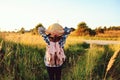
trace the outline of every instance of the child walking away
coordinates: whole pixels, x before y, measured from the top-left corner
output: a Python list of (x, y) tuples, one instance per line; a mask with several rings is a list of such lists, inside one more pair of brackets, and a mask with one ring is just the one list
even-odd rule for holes
[(50, 25), (47, 30), (43, 27), (39, 27), (38, 30), (38, 31), (42, 36), (47, 44), (46, 48), (45, 59), (44, 57), (45, 65), (46, 65), (50, 80), (61, 80), (61, 76), (62, 64), (64, 63), (66, 56), (65, 56), (63, 48), (64, 48), (65, 41), (67, 37), (70, 33), (71, 32), (75, 30), (74, 28), (66, 28), (68, 27), (63, 28), (60, 24), (56, 23), (55, 23), (51, 25)]

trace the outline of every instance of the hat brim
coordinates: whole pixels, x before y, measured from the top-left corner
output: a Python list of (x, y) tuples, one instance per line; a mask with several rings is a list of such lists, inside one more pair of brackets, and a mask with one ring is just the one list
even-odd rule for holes
[(56, 36), (62, 36), (64, 34), (64, 30), (46, 30), (45, 33), (47, 34), (51, 34), (49, 35), (53, 37)]

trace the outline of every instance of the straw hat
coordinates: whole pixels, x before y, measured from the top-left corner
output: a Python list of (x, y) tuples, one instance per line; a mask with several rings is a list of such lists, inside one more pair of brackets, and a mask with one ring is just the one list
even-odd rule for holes
[(52, 34), (49, 36), (53, 37), (56, 36), (60, 36), (64, 34), (64, 32), (63, 28), (60, 24), (56, 23), (55, 23), (51, 25), (50, 25), (46, 31), (45, 30), (46, 34)]

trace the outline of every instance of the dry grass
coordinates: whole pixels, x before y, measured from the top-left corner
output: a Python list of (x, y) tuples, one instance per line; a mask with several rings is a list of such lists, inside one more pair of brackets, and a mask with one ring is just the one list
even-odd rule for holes
[(106, 72), (107, 70), (108, 72), (114, 63), (117, 56), (120, 51), (120, 50), (117, 50), (113, 55), (110, 60), (107, 66)]
[(7, 41), (11, 41), (16, 43), (20, 43), (28, 45), (36, 45), (45, 46), (45, 42), (43, 40), (41, 36), (37, 35), (33, 35), (30, 33), (21, 34), (19, 33), (5, 33), (4, 37), (5, 35), (4, 39)]
[(118, 54), (120, 53), (120, 49), (118, 49), (113, 55), (110, 59), (110, 61), (108, 63), (105, 75), (104, 80), (106, 80), (106, 77), (109, 70), (110, 70), (114, 63)]
[[(90, 77), (91, 78), (92, 78), (92, 74), (93, 74), (92, 70), (93, 68), (96, 64), (96, 59), (98, 59), (98, 57), (99, 53), (98, 55), (99, 50), (102, 51), (103, 54), (103, 48), (98, 48), (100, 47), (92, 46), (94, 47), (90, 49), (89, 54), (87, 54), (87, 61), (86, 58), (85, 59), (83, 55), (84, 61), (83, 60), (82, 58), (80, 62), (78, 65), (78, 66), (75, 67), (77, 71), (74, 71), (75, 74), (72, 76), (76, 76), (76, 80), (78, 80), (78, 78), (81, 78), (81, 75), (84, 79), (85, 77), (86, 76), (82, 76), (86, 74), (86, 73), (89, 74), (86, 72), (81, 72), (87, 70), (88, 70), (90, 75)], [(38, 45), (42, 47), (44, 46), (45, 48), (45, 43), (41, 36), (39, 35), (33, 35), (30, 33), (21, 34), (17, 33), (5, 33), (1, 35), (3, 36), (3, 38), (7, 41), (11, 41), (13, 42), (25, 44), (32, 45)], [(69, 36), (66, 41), (65, 47), (68, 47), (69, 45), (78, 44), (76, 43), (80, 43), (85, 39), (82, 37), (77, 37)], [(118, 53), (116, 53), (118, 52), (114, 53), (110, 60), (108, 64), (108, 68), (107, 66), (105, 77), (107, 74), (107, 73), (113, 65), (116, 57), (117, 57)], [(33, 61), (37, 61), (36, 59), (40, 58), (39, 57), (38, 55), (37, 57), (35, 53), (35, 55), (31, 53), (32, 56), (32, 58), (30, 59), (25, 55), (27, 55), (26, 53), (28, 52), (25, 52), (24, 57), (27, 61), (27, 58), (29, 63), (29, 60)], [(11, 55), (10, 51), (8, 52), (6, 52), (6, 56), (10, 56)], [(19, 53), (17, 54), (22, 54), (20, 53), (20, 49), (19, 49), (15, 51)], [(72, 52), (75, 53), (76, 53), (76, 50), (75, 52), (72, 46), (71, 49), (72, 47)], [(68, 79), (64, 79), (66, 80), (70, 80), (71, 78), (71, 72), (70, 74), (70, 78)], [(32, 65), (27, 65), (31, 68), (32, 68)], [(24, 59), (19, 58), (18, 62), (20, 59), (21, 61)], [(118, 45), (118, 48), (114, 49), (116, 50), (120, 48)], [(9, 61), (11, 60), (5, 62), (7, 63), (8, 65), (9, 63)], [(27, 51), (30, 51), (31, 52), (31, 48)], [(86, 60), (87, 64), (85, 64), (84, 60), (85, 62)], [(78, 46), (74, 48), (80, 47)], [(8, 68), (9, 70), (9, 66), (7, 66)], [(24, 70), (23, 72), (20, 73), (23, 74)], [(117, 46), (115, 45), (116, 46), (111, 46), (113, 47)], [(25, 67), (23, 66), (24, 67), (20, 69), (22, 69)], [(85, 69), (83, 68), (88, 67)], [(19, 63), (22, 64), (22, 63), (23, 62)], [(86, 77), (88, 79), (89, 77)], [(14, 51), (13, 49), (12, 51)], [(20, 57), (19, 55), (18, 57)], [(75, 58), (77, 58), (76, 56)], [(16, 60), (15, 62), (17, 62)], [(34, 64), (33, 62), (32, 64)], [(42, 51), (41, 52), (42, 54)], [(101, 56), (101, 53), (100, 54)], [(81, 64), (82, 63), (84, 64)], [(31, 75), (31, 72), (30, 73)], [(80, 73), (77, 73), (78, 72)], [(105, 78), (106, 80), (106, 77)]]
[[(6, 41), (10, 41), (14, 42), (19, 43), (30, 45), (37, 45), (43, 47), (45, 47), (46, 44), (42, 37), (39, 35), (33, 35), (30, 33), (21, 34), (19, 33), (4, 33), (4, 38)], [(66, 41), (66, 45), (64, 46), (68, 47), (69, 45), (78, 43), (82, 42), (84, 38), (82, 37), (78, 37), (68, 36), (67, 40)], [(3, 34), (2, 33), (2, 35), (3, 35)]]
[(70, 46), (68, 45), (79, 44), (77, 43), (82, 43), (84, 39), (83, 37), (79, 37), (75, 36), (77, 37), (72, 36), (68, 36), (67, 40), (66, 38), (66, 42), (65, 46), (66, 48)]
[(0, 44), (0, 52), (2, 48), (3, 41), (3, 39)]
[(120, 49), (120, 44), (114, 44), (116, 45), (112, 44), (108, 46), (111, 48), (109, 49), (113, 49), (111, 50), (116, 51)]
[(118, 30), (108, 30), (110, 31), (106, 31), (102, 34), (99, 33), (97, 36), (100, 37), (112, 37), (110, 38), (115, 37), (120, 37), (119, 33), (120, 35), (120, 30), (116, 31)]

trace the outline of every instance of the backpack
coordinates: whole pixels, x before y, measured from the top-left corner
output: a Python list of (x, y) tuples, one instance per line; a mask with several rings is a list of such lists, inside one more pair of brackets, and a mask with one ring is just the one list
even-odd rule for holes
[(47, 45), (46, 49), (45, 60), (45, 61), (47, 65), (52, 67), (53, 66), (58, 66), (62, 65), (65, 60), (66, 56), (65, 56), (63, 48), (59, 45), (59, 42), (54, 42), (50, 41), (50, 45)]

